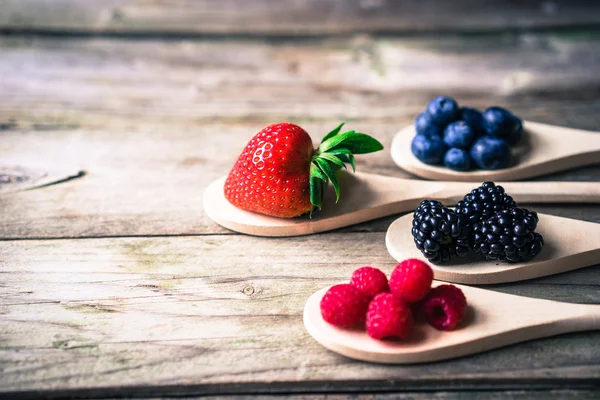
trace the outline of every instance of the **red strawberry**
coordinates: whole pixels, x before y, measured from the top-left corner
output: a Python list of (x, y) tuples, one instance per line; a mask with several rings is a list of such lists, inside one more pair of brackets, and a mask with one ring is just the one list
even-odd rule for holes
[(370, 136), (352, 131), (341, 133), (342, 124), (325, 136), (318, 149), (314, 149), (311, 139), (307, 132), (300, 127), (290, 123), (280, 123), (266, 127), (253, 137), (244, 149), (231, 170), (224, 185), (224, 193), (228, 201), (237, 207), (262, 214), (285, 218), (290, 218), (311, 212), (316, 208), (321, 208), (327, 182), (331, 180), (339, 200), (339, 187), (336, 177), (336, 171), (350, 163), (354, 170), (355, 164), (353, 154), (363, 154), (381, 150), (383, 146)]

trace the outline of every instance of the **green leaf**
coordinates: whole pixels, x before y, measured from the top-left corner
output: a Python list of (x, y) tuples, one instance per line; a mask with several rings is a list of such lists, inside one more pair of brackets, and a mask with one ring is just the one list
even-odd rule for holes
[(322, 153), (325, 152), (330, 149), (337, 146), (341, 143), (346, 140), (350, 137), (355, 134), (355, 131), (349, 131), (344, 133), (334, 136), (327, 140), (322, 142), (319, 147), (319, 151)]
[(354, 155), (350, 154), (351, 155), (348, 155), (349, 160), (352, 167), (354, 173), (356, 170), (356, 166), (355, 159)]
[(316, 158), (316, 162), (324, 174), (328, 177), (332, 184), (334, 188), (336, 195), (336, 202), (338, 202), (340, 197), (340, 190), (338, 182), (336, 177), (335, 172), (330, 166), (328, 162), (320, 158)]
[(352, 154), (351, 151), (345, 148), (337, 148), (326, 152), (329, 154), (337, 155), (344, 154)]
[(322, 208), (323, 190), (322, 180), (316, 177), (310, 177), (310, 200), (313, 206), (314, 206), (311, 210), (311, 214), (312, 216), (312, 211), (314, 207), (320, 209)]
[[(346, 164), (351, 164), (352, 166), (352, 162), (350, 158), (351, 156), (353, 159), (353, 156), (349, 154), (348, 155), (344, 154), (341, 154), (337, 156), (337, 157)], [(355, 172), (355, 168), (353, 165), (353, 172)]]
[(316, 164), (311, 163), (310, 168), (310, 177), (309, 181), (310, 191), (310, 200), (313, 207), (311, 207), (310, 214), (311, 218), (313, 212), (315, 208), (321, 209), (325, 191), (326, 184), (328, 179)]
[(315, 163), (311, 163), (310, 166), (310, 177), (313, 178), (317, 178), (327, 182), (327, 178), (320, 169)]
[(343, 122), (339, 125), (333, 130), (326, 135), (325, 136), (322, 140), (322, 143), (329, 139), (338, 134), (345, 123), (346, 122)]
[(346, 168), (346, 166), (342, 160), (341, 160), (337, 157), (336, 156), (329, 153), (321, 153), (317, 158), (325, 159), (326, 160), (340, 167), (342, 167)]
[[(378, 141), (372, 137), (368, 135), (361, 133), (357, 133), (353, 132), (353, 134), (346, 137), (336, 145), (343, 145), (344, 148), (349, 150), (353, 154), (365, 154), (374, 152), (379, 151), (383, 149), (383, 145)], [(344, 134), (336, 136), (332, 140), (343, 136)], [(328, 148), (331, 149), (336, 146), (332, 146)]]

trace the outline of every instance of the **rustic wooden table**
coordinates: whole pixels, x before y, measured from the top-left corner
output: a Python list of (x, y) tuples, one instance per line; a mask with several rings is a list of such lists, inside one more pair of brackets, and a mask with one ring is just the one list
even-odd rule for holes
[[(203, 0), (196, 3), (158, 1), (62, 2), (0, 0), (0, 168), (24, 167), (33, 175), (78, 166), (86, 174), (38, 189), (0, 193), (0, 397), (60, 397), (167, 396), (277, 394), (300, 398), (379, 393), (378, 398), (499, 398), (597, 397), (600, 384), (600, 332), (579, 333), (533, 341), (451, 361), (411, 366), (381, 366), (350, 360), (323, 349), (304, 331), (301, 314), (305, 300), (317, 289), (347, 278), (355, 267), (370, 264), (390, 271), (394, 264), (383, 243), (386, 229), (396, 216), (309, 237), (272, 239), (237, 235), (209, 221), (202, 209), (202, 193), (208, 182), (227, 173), (245, 142), (266, 124), (286, 120), (305, 126), (316, 142), (340, 120), (381, 140), (387, 147), (397, 129), (410, 123), (430, 97), (446, 93), (471, 106), (505, 105), (526, 119), (587, 129), (600, 130), (600, 6), (581, 1), (523, 2), (488, 2), (466, 14), (452, 2), (418, 2), (352, 1), (291, 1), (223, 2)], [(600, 303), (600, 269), (590, 268), (520, 283), (492, 286), (495, 291), (581, 303)], [(600, 205), (535, 206), (541, 212), (600, 223)], [(404, 177), (386, 151), (359, 158), (359, 170)], [(600, 166), (543, 177), (547, 180), (582, 180), (600, 184)], [(0, 187), (16, 185), (4, 174)]]

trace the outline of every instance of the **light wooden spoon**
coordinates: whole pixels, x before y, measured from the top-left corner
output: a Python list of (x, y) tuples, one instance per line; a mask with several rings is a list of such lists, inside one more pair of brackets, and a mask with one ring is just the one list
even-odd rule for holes
[[(338, 174), (342, 197), (337, 204), (331, 185), (329, 186), (323, 209), (314, 213), (311, 220), (308, 215), (291, 219), (283, 219), (250, 212), (237, 208), (228, 202), (224, 196), (223, 188), (225, 177), (212, 182), (204, 193), (204, 210), (209, 217), (219, 224), (234, 231), (253, 235), (278, 237), (304, 235), (331, 230), (390, 215), (414, 210), (422, 199), (435, 199), (452, 205), (478, 185), (471, 183), (411, 180), (364, 173), (347, 173), (341, 170)], [(600, 182), (510, 182), (502, 184), (518, 203), (589, 203), (600, 202)]]
[(410, 340), (404, 341), (380, 341), (370, 338), (363, 329), (346, 330), (334, 327), (323, 320), (320, 311), (320, 301), (328, 288), (317, 291), (308, 300), (304, 309), (304, 325), (311, 336), (324, 347), (350, 358), (380, 363), (406, 364), (428, 362), (459, 357), (529, 340), (571, 332), (600, 329), (600, 305), (589, 305), (568, 303), (536, 299), (506, 294), (467, 286), (458, 285), (463, 291), (469, 304), (467, 315), (457, 330), (446, 332), (439, 331), (425, 323), (416, 323)]
[[(436, 279), (451, 282), (470, 284), (492, 284), (525, 280), (564, 272), (577, 269), (596, 264), (600, 262), (600, 224), (582, 221), (543, 214), (539, 214), (539, 223), (536, 229), (544, 238), (544, 246), (540, 254), (530, 262), (524, 263), (504, 263), (496, 261), (488, 261), (474, 254), (452, 260), (448, 264), (440, 265), (431, 264)], [(393, 258), (400, 261), (410, 258), (425, 258), (415, 246), (411, 232), (412, 222), (412, 213), (398, 219), (390, 225), (386, 235), (386, 246)]]
[(396, 164), (403, 169), (416, 175), (427, 179), (472, 182), (504, 180), (520, 180), (583, 166), (600, 163), (600, 132), (595, 132), (556, 126), (533, 122), (525, 121), (524, 126), (525, 131), (523, 143), (513, 149), (512, 163), (509, 168), (498, 170), (480, 170), (465, 172), (454, 171), (444, 167), (428, 165), (418, 160), (411, 152), (411, 143), (415, 133), (414, 125), (408, 126), (397, 133), (393, 140), (391, 148), (391, 155)]

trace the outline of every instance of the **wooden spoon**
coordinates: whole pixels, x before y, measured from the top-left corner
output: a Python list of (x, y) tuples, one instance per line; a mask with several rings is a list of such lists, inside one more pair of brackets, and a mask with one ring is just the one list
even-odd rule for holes
[[(342, 196), (339, 202), (335, 204), (335, 195), (330, 184), (323, 209), (314, 213), (312, 219), (307, 215), (291, 219), (276, 218), (242, 210), (229, 203), (224, 196), (223, 188), (225, 177), (212, 182), (204, 193), (204, 209), (208, 216), (219, 224), (234, 231), (253, 235), (278, 237), (304, 235), (331, 230), (390, 215), (414, 210), (423, 198), (440, 200), (446, 204), (453, 204), (478, 185), (472, 183), (450, 182), (438, 182), (396, 178), (364, 173), (348, 173), (341, 170), (338, 175)], [(502, 184), (518, 203), (589, 203), (600, 202), (600, 182), (510, 182)]]
[(317, 291), (308, 300), (304, 309), (304, 325), (311, 336), (323, 346), (335, 352), (351, 358), (380, 363), (406, 364), (427, 362), (459, 357), (529, 340), (571, 332), (600, 329), (600, 305), (589, 305), (568, 303), (536, 299), (506, 294), (467, 286), (458, 285), (463, 291), (469, 304), (468, 314), (457, 330), (446, 332), (439, 331), (423, 322), (415, 324), (412, 337), (406, 341), (381, 341), (370, 338), (363, 329), (346, 330), (334, 327), (323, 320), (320, 311), (320, 301), (328, 288)]
[(523, 143), (513, 149), (512, 163), (509, 168), (498, 170), (479, 170), (467, 172), (460, 172), (451, 170), (442, 166), (434, 166), (425, 164), (418, 160), (411, 152), (411, 143), (415, 133), (414, 125), (408, 126), (397, 133), (392, 142), (391, 155), (396, 164), (405, 170), (421, 177), (434, 180), (442, 180), (472, 182), (504, 180), (520, 180), (583, 166), (600, 163), (600, 132), (595, 132), (524, 121), (524, 127), (525, 131)]
[[(543, 214), (539, 214), (539, 222), (536, 231), (544, 236), (544, 246), (540, 254), (530, 262), (524, 263), (504, 263), (496, 261), (487, 261), (473, 253), (461, 258), (455, 259), (444, 265), (431, 264), (434, 272), (435, 279), (451, 282), (470, 284), (492, 284), (518, 281), (565, 272), (600, 263), (600, 224), (582, 221)], [(415, 246), (411, 232), (412, 222), (412, 213), (398, 219), (390, 225), (386, 235), (386, 246), (393, 258), (400, 261), (410, 258), (425, 258)]]

